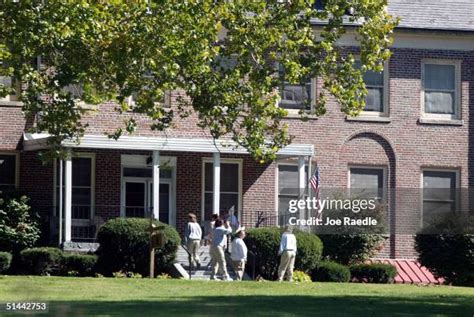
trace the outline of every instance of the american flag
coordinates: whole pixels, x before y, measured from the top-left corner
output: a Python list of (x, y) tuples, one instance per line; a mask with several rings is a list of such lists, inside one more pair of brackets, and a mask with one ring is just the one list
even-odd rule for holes
[(310, 179), (309, 181), (311, 186), (313, 189), (318, 199), (319, 197), (320, 179), (320, 175), (319, 168), (317, 165), (315, 171), (313, 175)]
[(320, 213), (319, 209), (320, 205), (319, 206), (320, 192), (320, 173), (319, 168), (317, 165), (315, 171), (313, 175), (310, 179), (309, 182), (315, 194), (315, 197), (317, 201), (317, 212)]

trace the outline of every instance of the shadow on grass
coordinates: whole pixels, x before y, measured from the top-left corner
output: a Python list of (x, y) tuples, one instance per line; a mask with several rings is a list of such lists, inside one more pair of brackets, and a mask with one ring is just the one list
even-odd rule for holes
[(462, 297), (457, 298), (440, 296), (426, 297), (419, 297), (411, 299), (395, 297), (353, 296), (289, 296), (234, 296), (206, 297), (199, 296), (193, 297), (176, 298), (176, 300), (164, 299), (158, 297), (153, 301), (148, 300), (140, 301), (74, 301), (70, 302), (58, 301), (49, 302), (49, 314), (38, 314), (38, 316), (245, 316), (358, 316), (474, 316), (474, 302), (472, 298)]

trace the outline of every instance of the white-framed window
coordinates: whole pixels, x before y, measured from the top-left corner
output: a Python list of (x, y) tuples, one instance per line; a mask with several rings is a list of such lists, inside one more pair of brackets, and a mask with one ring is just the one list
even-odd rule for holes
[[(363, 76), (367, 91), (367, 95), (365, 98), (365, 102), (366, 104), (364, 110), (362, 111), (362, 115), (367, 116), (378, 116), (385, 117), (389, 115), (389, 63), (387, 60), (384, 64), (384, 68), (383, 72), (367, 71)], [(358, 69), (362, 66), (360, 60), (356, 60), (355, 65)]]
[[(159, 105), (160, 105), (164, 108), (170, 108), (171, 106), (171, 100), (172, 96), (171, 91), (165, 91), (163, 98), (158, 102), (155, 103)], [(127, 102), (129, 106), (134, 106), (138, 97), (137, 93), (133, 93), (132, 95), (126, 98), (126, 102)]]
[(461, 61), (457, 60), (427, 59), (422, 60), (421, 74), (422, 78), (421, 97), (421, 109), (423, 117), (438, 119), (460, 119), (461, 89)]
[[(74, 153), (72, 159), (72, 219), (76, 222), (87, 222), (92, 219), (94, 215), (95, 199), (95, 153)], [(57, 159), (54, 163), (54, 203), (56, 215), (59, 215), (60, 181), (60, 165)], [(65, 164), (63, 164), (63, 179), (62, 183), (63, 197), (64, 200), (65, 180)]]
[(10, 191), (18, 188), (19, 178), (19, 155), (15, 153), (0, 153), (0, 191)]
[[(285, 80), (279, 90), (280, 99), (278, 104), (279, 106), (288, 110), (291, 112), (298, 112), (301, 110), (310, 111), (314, 108), (316, 100), (316, 78), (307, 78), (303, 83), (299, 84), (292, 84), (286, 81)], [(284, 68), (280, 65), (278, 67), (278, 71), (280, 78), (284, 77)]]
[[(154, 186), (153, 177), (153, 162), (152, 155), (132, 154), (121, 154), (121, 192), (120, 217), (148, 217), (154, 208), (154, 195), (153, 190)], [(175, 226), (176, 224), (176, 174), (177, 158), (175, 157), (160, 155), (159, 160), (159, 221)]]
[[(281, 162), (277, 164), (277, 212), (277, 224), (283, 224), (288, 223), (288, 219), (290, 216), (289, 205), (290, 200), (305, 199), (307, 195), (307, 191), (305, 191), (301, 198), (301, 190), (299, 182), (299, 174), (297, 162)], [(305, 164), (305, 176), (304, 174), (305, 185), (308, 178), (308, 166)]]
[(441, 169), (422, 169), (421, 177), (422, 197), (422, 225), (424, 226), (428, 225), (440, 217), (458, 210), (459, 206), (459, 196), (456, 189), (459, 188), (459, 170)]
[(348, 181), (348, 186), (350, 190), (350, 195), (370, 199), (375, 199), (379, 201), (382, 201), (386, 199), (387, 185), (387, 168), (384, 166), (349, 166)]
[[(220, 170), (220, 214), (225, 215), (229, 210), (233, 210), (240, 222), (241, 217), (242, 203), (242, 159), (221, 159)], [(202, 168), (202, 219), (206, 221), (210, 220), (213, 213), (213, 163), (212, 158), (204, 158)]]
[(6, 96), (0, 98), (0, 101), (18, 101), (19, 99), (20, 86), (20, 82), (14, 78), (9, 76), (0, 76), (0, 84), (1, 84), (7, 88), (14, 88), (12, 93)]
[(70, 93), (72, 98), (75, 100), (77, 100), (82, 101), (84, 93), (84, 85), (81, 83), (77, 83), (75, 84), (71, 84), (67, 86), (65, 86), (62, 90), (63, 93)]

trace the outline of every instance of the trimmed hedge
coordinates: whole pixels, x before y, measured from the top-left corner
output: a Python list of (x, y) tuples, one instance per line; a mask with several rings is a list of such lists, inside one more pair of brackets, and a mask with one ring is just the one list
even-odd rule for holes
[(397, 274), (397, 270), (395, 266), (388, 264), (360, 264), (356, 265), (350, 266), (350, 270), (353, 281), (359, 282), (376, 283), (393, 283), (394, 279)]
[[(113, 273), (121, 271), (139, 273), (145, 276), (149, 274), (149, 230), (150, 220), (143, 218), (116, 218), (108, 221), (99, 229), (97, 241), (100, 245), (97, 251), (98, 258), (97, 267), (98, 271), (104, 275), (113, 277)], [(155, 266), (155, 274), (166, 272), (173, 265), (178, 247), (181, 243), (181, 239), (176, 229), (166, 224), (155, 221), (155, 225), (163, 229), (166, 242), (164, 248), (156, 249)]]
[[(256, 256), (256, 263), (255, 272), (257, 276), (259, 275), (265, 279), (276, 279), (279, 262), (278, 252), (282, 231), (278, 228), (254, 228), (248, 230), (245, 241), (249, 251), (253, 252)], [(307, 273), (311, 271), (321, 259), (322, 249), (322, 243), (316, 235), (295, 230), (295, 235), (297, 239), (297, 253), (295, 263), (295, 269)]]
[(349, 268), (341, 264), (335, 262), (329, 261), (323, 261), (316, 266), (311, 273), (311, 277), (312, 281), (317, 282), (350, 282), (351, 274)]
[(415, 240), (415, 248), (419, 255), (419, 260), (421, 264), (429, 269), (435, 276), (444, 278), (446, 282), (454, 285), (469, 286), (474, 287), (474, 234), (460, 234), (456, 235), (450, 234), (417, 234)]
[(378, 234), (323, 234), (318, 236), (324, 244), (323, 256), (328, 259), (345, 265), (360, 263), (362, 263), (377, 254), (382, 249), (385, 239), (382, 235)]
[(10, 253), (6, 252), (0, 252), (0, 274), (6, 272), (10, 267), (12, 259), (12, 255)]
[(62, 259), (62, 253), (61, 249), (45, 247), (43, 248), (31, 248), (21, 251), (20, 256), (23, 269), (26, 274), (40, 275), (57, 274), (59, 273)]
[(66, 275), (70, 275), (70, 272), (77, 272), (79, 276), (85, 277), (86, 276), (94, 276), (96, 271), (96, 266), (98, 258), (96, 255), (80, 254), (68, 254), (63, 254), (62, 262), (61, 266), (62, 274)]

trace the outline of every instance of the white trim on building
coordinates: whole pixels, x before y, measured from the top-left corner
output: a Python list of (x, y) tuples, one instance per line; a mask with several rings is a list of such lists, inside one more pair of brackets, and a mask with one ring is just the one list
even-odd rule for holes
[[(112, 139), (105, 135), (86, 135), (81, 138), (79, 143), (73, 140), (67, 140), (63, 141), (62, 145), (67, 148), (113, 149), (130, 149), (134, 150), (192, 152), (211, 153), (248, 154), (247, 150), (239, 146), (232, 140), (220, 140), (197, 138), (167, 138), (153, 137), (131, 136), (123, 136), (116, 140)], [(48, 147), (47, 141), (49, 136), (48, 134), (38, 134), (24, 133), (24, 150), (29, 151), (44, 149)], [(310, 144), (291, 144), (280, 150), (277, 154), (285, 156), (314, 156), (314, 145)]]

